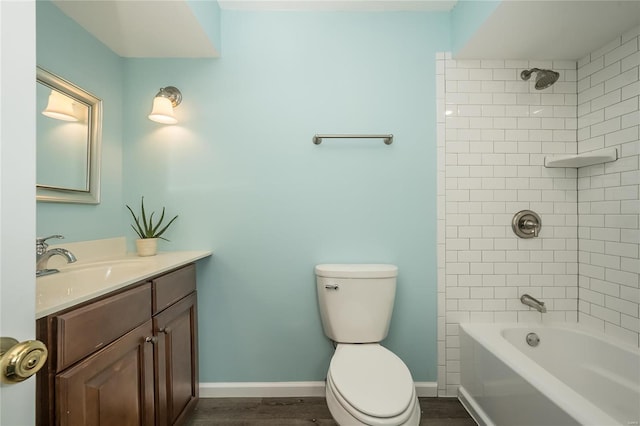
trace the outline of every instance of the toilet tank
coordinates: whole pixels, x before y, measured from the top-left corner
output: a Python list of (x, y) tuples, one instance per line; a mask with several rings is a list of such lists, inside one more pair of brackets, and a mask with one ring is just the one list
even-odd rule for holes
[(323, 264), (315, 266), (316, 281), (320, 313), (325, 334), (332, 340), (339, 343), (367, 343), (380, 342), (387, 336), (394, 305), (397, 271), (397, 266), (385, 264)]

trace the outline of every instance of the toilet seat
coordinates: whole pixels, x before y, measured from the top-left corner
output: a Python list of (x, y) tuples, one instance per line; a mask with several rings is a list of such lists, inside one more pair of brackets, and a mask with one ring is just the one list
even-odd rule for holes
[(403, 424), (415, 413), (417, 401), (414, 384), (409, 370), (399, 357), (379, 344), (339, 344), (331, 361), (327, 379), (327, 392), (331, 392), (340, 405), (352, 416), (363, 423), (372, 425)]

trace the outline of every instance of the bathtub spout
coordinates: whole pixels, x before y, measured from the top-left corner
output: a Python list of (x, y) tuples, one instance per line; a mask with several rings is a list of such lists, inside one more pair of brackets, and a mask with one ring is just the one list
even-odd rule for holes
[(547, 310), (545, 306), (544, 302), (538, 300), (528, 294), (523, 294), (520, 299), (520, 301), (524, 304), (537, 310), (542, 313), (546, 313)]

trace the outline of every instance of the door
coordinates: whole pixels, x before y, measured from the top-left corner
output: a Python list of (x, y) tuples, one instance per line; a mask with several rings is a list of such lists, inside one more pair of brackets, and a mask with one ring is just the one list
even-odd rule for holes
[[(20, 341), (35, 338), (35, 257), (34, 250), (35, 226), (35, 1), (0, 1), (0, 224), (0, 336), (14, 337)], [(0, 425), (33, 425), (35, 421), (35, 376), (21, 383), (9, 385), (5, 384), (0, 385)]]

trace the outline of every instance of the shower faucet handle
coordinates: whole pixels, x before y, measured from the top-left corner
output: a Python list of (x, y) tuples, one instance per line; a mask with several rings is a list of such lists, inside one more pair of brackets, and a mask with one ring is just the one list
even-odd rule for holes
[(512, 228), (514, 232), (518, 237), (527, 239), (530, 238), (538, 237), (541, 227), (541, 220), (538, 214), (530, 210), (522, 210), (515, 214), (512, 220)]

